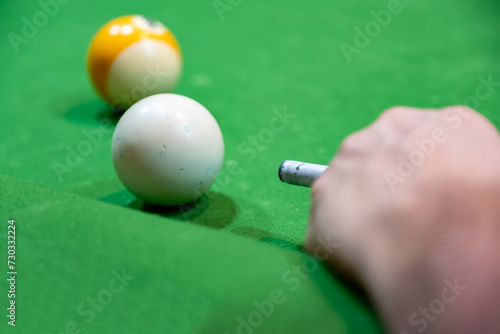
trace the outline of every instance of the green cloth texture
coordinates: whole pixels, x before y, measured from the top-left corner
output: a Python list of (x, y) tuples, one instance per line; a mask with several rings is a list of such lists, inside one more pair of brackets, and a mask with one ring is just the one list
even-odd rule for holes
[[(0, 187), (3, 197), (10, 201), (0, 204), (2, 214), (16, 221), (16, 261), (18, 273), (16, 279), (16, 328), (8, 328), (5, 320), (1, 325), (3, 333), (57, 333), (64, 332), (101, 333), (247, 333), (251, 331), (269, 333), (288, 333), (377, 332), (377, 322), (368, 306), (354, 293), (349, 291), (317, 261), (296, 251), (284, 250), (243, 237), (201, 226), (185, 223), (63, 192), (41, 187), (26, 181), (0, 176)], [(1, 273), (3, 293), (7, 291), (7, 275)], [(6, 241), (6, 221), (0, 237)], [(0, 300), (6, 301), (6, 292)]]

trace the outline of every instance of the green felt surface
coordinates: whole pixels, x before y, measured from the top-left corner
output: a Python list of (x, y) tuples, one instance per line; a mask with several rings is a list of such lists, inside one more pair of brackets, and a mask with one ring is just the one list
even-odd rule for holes
[[(267, 333), (288, 332), (306, 332), (311, 329), (316, 333), (372, 332), (376, 322), (371, 312), (347, 291), (316, 261), (296, 252), (283, 250), (242, 237), (211, 229), (169, 220), (145, 213), (42, 187), (22, 180), (0, 177), (0, 187), (4, 190), (3, 195), (10, 199), (9, 205), (1, 204), (2, 214), (16, 219), (17, 259), (18, 270), (16, 299), (18, 319), (16, 333), (63, 333), (68, 323), (84, 333), (188, 333), (237, 333), (239, 325), (238, 318), (248, 319), (267, 300), (275, 290), (279, 292), (279, 302), (272, 307), (267, 306), (266, 317), (254, 318), (257, 332)], [(120, 288), (120, 283), (110, 281), (123, 271), (128, 278), (122, 290), (109, 296), (107, 291)], [(6, 227), (0, 233), (2, 240), (6, 239)], [(7, 277), (2, 272), (2, 288)], [(92, 298), (97, 299), (97, 309), (92, 304)], [(0, 328), (7, 327), (4, 321)]]
[[(484, 78), (500, 81), (499, 49), (500, 5), (493, 0), (427, 0), (401, 1), (399, 14), (393, 14), (389, 23), (347, 60), (339, 47), (342, 42), (355, 46), (356, 29), (374, 20), (372, 13), (388, 9), (388, 1), (225, 1), (68, 1), (30, 36), (23, 37), (23, 26), (43, 9), (37, 1), (0, 1), (0, 126), (0, 174), (5, 175), (0, 181), (0, 249), (6, 250), (7, 219), (18, 220), (19, 302), (18, 325), (15, 330), (21, 333), (60, 333), (73, 318), (85, 333), (190, 332), (217, 333), (236, 332), (236, 317), (250, 314), (253, 301), (262, 299), (274, 289), (291, 290), (280, 278), (289, 267), (304, 260), (302, 249), (310, 203), (309, 190), (280, 184), (275, 171), (284, 158), (327, 164), (346, 135), (370, 123), (383, 110), (394, 105), (437, 107), (452, 104), (469, 104), (500, 125), (498, 85), (483, 86)], [(85, 59), (88, 42), (100, 26), (111, 18), (132, 13), (146, 14), (165, 23), (176, 34), (184, 54), (184, 73), (175, 92), (195, 98), (212, 112), (222, 128), (226, 146), (225, 165), (212, 190), (194, 206), (178, 210), (153, 207), (140, 201), (122, 187), (113, 170), (110, 155), (110, 142), (115, 119), (93, 91), (86, 74)], [(371, 309), (331, 273), (318, 269), (260, 326), (254, 329), (254, 333), (378, 333), (382, 331)], [(112, 276), (111, 271), (126, 267), (137, 277), (89, 324), (75, 312), (77, 305), (105, 288)], [(67, 164), (68, 151), (77, 150), (91, 133), (95, 134), (90, 153), (77, 159), (62, 174), (53, 168)], [(277, 113), (290, 115), (281, 130), (262, 137)], [(229, 5), (221, 18), (213, 3)], [(0, 282), (2, 303), (6, 302), (6, 280)], [(12, 46), (12, 33), (25, 38), (21, 44)], [(0, 315), (2, 332), (6, 327), (5, 314)]]

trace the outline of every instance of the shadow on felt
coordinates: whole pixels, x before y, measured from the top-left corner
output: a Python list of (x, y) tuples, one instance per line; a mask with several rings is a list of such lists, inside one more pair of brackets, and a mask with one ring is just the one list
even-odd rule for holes
[(63, 112), (65, 118), (70, 121), (79, 124), (92, 125), (96, 126), (104, 124), (107, 125), (116, 125), (118, 121), (123, 114), (125, 110), (113, 110), (103, 102), (98, 100), (91, 100), (74, 104)]
[(229, 225), (235, 218), (237, 214), (237, 209), (236, 205), (232, 199), (222, 194), (209, 191), (208, 193), (203, 195), (195, 201), (185, 204), (177, 206), (161, 206), (150, 204), (138, 199), (129, 204), (128, 207), (144, 212), (158, 215), (181, 221), (189, 221), (195, 224), (220, 229), (224, 228)]

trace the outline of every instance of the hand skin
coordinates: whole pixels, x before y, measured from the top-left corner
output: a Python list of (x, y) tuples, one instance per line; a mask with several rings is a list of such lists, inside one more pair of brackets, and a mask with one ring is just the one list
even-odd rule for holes
[[(341, 244), (324, 260), (329, 266), (345, 273), (364, 287), (374, 303), (389, 333), (467, 334), (474, 333), (500, 333), (500, 137), (496, 128), (485, 118), (469, 108), (460, 106), (433, 110), (425, 110), (406, 107), (395, 107), (386, 111), (370, 126), (346, 138), (330, 164), (330, 169), (312, 185), (313, 202), (306, 244), (307, 251), (312, 254), (328, 251), (325, 245), (335, 243)], [(407, 161), (399, 174), (398, 167), (403, 164), (401, 158)]]

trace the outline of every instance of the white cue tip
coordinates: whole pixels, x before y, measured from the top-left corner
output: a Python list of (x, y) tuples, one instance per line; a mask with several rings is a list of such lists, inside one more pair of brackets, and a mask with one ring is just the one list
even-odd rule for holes
[(278, 174), (281, 181), (289, 184), (310, 187), (314, 181), (316, 179), (323, 174), (330, 166), (307, 163), (298, 161), (288, 160), (284, 160), (279, 167)]

